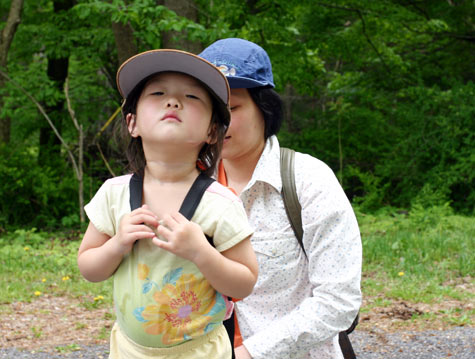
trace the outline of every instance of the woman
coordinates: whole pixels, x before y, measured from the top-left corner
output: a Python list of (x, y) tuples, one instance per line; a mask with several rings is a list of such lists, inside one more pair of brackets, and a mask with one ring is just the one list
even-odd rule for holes
[(276, 136), (282, 121), (282, 102), (274, 87), (271, 64), (267, 54), (260, 46), (242, 39), (230, 38), (217, 41), (204, 50), (199, 56), (213, 63), (227, 76), (231, 89), (231, 123), (226, 135), (219, 170), (219, 180), (231, 188), (240, 196), (255, 232), (251, 239), (259, 264), (259, 278), (252, 294), (236, 304), (236, 313), (243, 342), (235, 342), (235, 358), (286, 358), (342, 358), (337, 334), (351, 326), (361, 303), (360, 281), (362, 248), (358, 226), (350, 204), (331, 169), (316, 158), (300, 153), (295, 154), (295, 176), (297, 196), (302, 207), (303, 241), (305, 254), (300, 247), (288, 219), (281, 194), (282, 184), (280, 173), (280, 147)]

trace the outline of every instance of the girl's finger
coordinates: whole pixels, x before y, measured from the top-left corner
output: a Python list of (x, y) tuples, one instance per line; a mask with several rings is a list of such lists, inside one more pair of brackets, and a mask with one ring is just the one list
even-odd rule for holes
[(147, 238), (151, 238), (155, 237), (155, 234), (153, 232), (145, 231), (139, 231), (137, 232), (133, 232), (128, 234), (128, 236), (130, 239), (135, 241), (136, 240)]
[(143, 205), (142, 207), (136, 209), (130, 213), (131, 216), (135, 216), (137, 215), (144, 214), (149, 215), (153, 217), (158, 218), (148, 207), (147, 205)]
[(161, 222), (163, 223), (160, 223), (156, 230), (156, 232), (157, 234), (162, 236), (166, 239), (168, 240), (172, 234), (172, 230), (168, 228), (167, 229), (168, 225), (162, 221)]
[(178, 223), (188, 222), (187, 218), (184, 216), (179, 212), (175, 212), (170, 214), (170, 216)]
[(172, 215), (168, 214), (163, 217), (162, 221), (160, 221), (160, 224), (164, 225), (170, 229), (172, 231), (176, 229), (179, 223), (177, 221)]
[(153, 243), (158, 247), (165, 250), (170, 251), (171, 251), (171, 244), (168, 242), (162, 240), (156, 237), (155, 236), (152, 240)]
[(148, 214), (140, 213), (141, 214), (136, 214), (130, 217), (130, 223), (135, 225), (144, 223), (155, 227), (158, 225), (158, 219), (156, 216)]

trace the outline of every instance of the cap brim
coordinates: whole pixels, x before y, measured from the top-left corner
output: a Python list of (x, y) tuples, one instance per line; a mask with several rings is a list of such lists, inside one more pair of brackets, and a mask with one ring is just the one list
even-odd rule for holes
[(231, 89), (244, 88), (269, 87), (274, 89), (274, 84), (266, 82), (262, 82), (247, 78), (234, 76), (227, 76), (227, 78), (229, 85)]
[(193, 54), (184, 51), (168, 49), (159, 49), (141, 53), (132, 57), (122, 64), (117, 73), (116, 79), (118, 90), (125, 100), (138, 83), (147, 77), (156, 73), (170, 71), (183, 73), (191, 76), (197, 79), (206, 85), (213, 93), (217, 99), (221, 101), (227, 106), (230, 94), (229, 86), (225, 76), (212, 64), (206, 60)]

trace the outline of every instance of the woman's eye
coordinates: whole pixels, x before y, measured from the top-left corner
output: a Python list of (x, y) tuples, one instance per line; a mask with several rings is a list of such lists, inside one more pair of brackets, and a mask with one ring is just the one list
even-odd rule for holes
[(232, 106), (234, 107), (230, 107), (230, 111), (232, 112), (238, 108), (238, 106)]

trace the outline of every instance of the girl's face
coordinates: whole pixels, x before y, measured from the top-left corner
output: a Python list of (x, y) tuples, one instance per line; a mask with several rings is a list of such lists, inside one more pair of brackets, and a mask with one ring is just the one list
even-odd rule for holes
[(171, 72), (158, 74), (146, 83), (137, 103), (136, 115), (128, 115), (128, 125), (129, 131), (133, 137), (141, 137), (145, 152), (147, 147), (152, 146), (158, 143), (165, 144), (179, 145), (187, 148), (196, 146), (200, 149), (205, 142), (209, 142), (210, 124), (212, 113), (212, 101), (208, 92), (197, 80), (187, 75)]
[(225, 137), (222, 153), (222, 158), (232, 160), (246, 157), (248, 155), (255, 154), (256, 150), (260, 155), (265, 145), (264, 135), (265, 125), (262, 113), (252, 99), (247, 89), (231, 89), (230, 105), (231, 107), (231, 122)]

